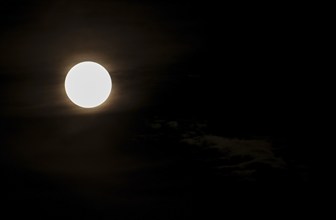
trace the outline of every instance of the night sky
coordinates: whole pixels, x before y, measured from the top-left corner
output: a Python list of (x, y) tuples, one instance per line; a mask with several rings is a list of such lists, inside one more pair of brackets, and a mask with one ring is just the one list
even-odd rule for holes
[[(276, 4), (200, 2), (188, 1), (88, 1), (23, 1), (1, 1), (0, 70), (0, 149), (1, 185), (2, 215), (40, 219), (192, 219), (200, 217), (206, 219), (222, 219), (230, 213), (237, 215), (249, 210), (250, 215), (263, 216), (261, 209), (273, 210), (275, 214), (298, 210), (296, 204), (304, 204), (311, 181), (311, 149), (303, 144), (304, 137), (298, 131), (302, 124), (302, 106), (304, 91), (299, 88), (307, 41), (302, 34), (306, 24), (297, 6)], [(112, 93), (106, 103), (95, 109), (82, 109), (70, 102), (64, 91), (64, 79), (71, 67), (80, 62), (89, 60), (99, 63), (109, 71), (113, 82)]]

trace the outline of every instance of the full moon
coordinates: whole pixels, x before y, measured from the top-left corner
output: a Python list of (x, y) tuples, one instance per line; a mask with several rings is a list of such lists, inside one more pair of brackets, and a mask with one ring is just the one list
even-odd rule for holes
[(110, 76), (108, 72), (104, 67), (97, 63), (89, 61), (85, 61), (77, 64), (71, 68), (67, 75), (65, 79), (65, 90), (68, 97), (73, 103), (83, 108), (93, 108), (98, 106), (105, 102), (109, 96), (111, 92), (112, 88), (112, 81)]

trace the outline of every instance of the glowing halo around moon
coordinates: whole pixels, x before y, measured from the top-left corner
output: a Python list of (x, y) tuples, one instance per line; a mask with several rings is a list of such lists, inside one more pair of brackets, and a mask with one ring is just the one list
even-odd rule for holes
[(83, 108), (93, 108), (98, 106), (105, 102), (108, 98), (111, 92), (112, 88), (112, 81), (110, 76), (108, 72), (104, 67), (97, 63), (89, 61), (85, 61), (77, 64), (71, 68), (67, 75), (65, 79), (65, 90), (68, 97), (73, 103)]

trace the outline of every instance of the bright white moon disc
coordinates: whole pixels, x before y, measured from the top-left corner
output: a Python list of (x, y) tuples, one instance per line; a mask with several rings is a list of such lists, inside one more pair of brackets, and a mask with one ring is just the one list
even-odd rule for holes
[(71, 68), (66, 77), (65, 82), (65, 90), (67, 95), (72, 102), (77, 105), (84, 108), (93, 108), (98, 106), (105, 102), (109, 96), (111, 92), (112, 86), (112, 81), (110, 76), (108, 72), (104, 67), (97, 63), (89, 61), (85, 61), (78, 64)]

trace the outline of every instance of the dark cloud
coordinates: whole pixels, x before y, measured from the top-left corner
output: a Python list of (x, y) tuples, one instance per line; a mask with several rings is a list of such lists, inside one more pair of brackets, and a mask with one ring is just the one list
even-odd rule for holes
[(185, 138), (180, 141), (187, 144), (192, 145), (203, 148), (203, 150), (210, 149), (214, 149), (218, 150), (221, 155), (220, 157), (219, 155), (220, 161), (215, 168), (219, 170), (224, 175), (229, 175), (229, 173), (234, 176), (239, 176), (243, 180), (256, 181), (254, 174), (258, 173), (258, 167), (263, 166), (268, 167), (275, 170), (282, 170), (286, 168), (286, 164), (282, 158), (276, 157), (273, 151), (271, 143), (270, 143), (265, 140), (246, 140), (232, 139), (211, 135), (206, 135), (202, 136), (198, 136), (191, 138)]

